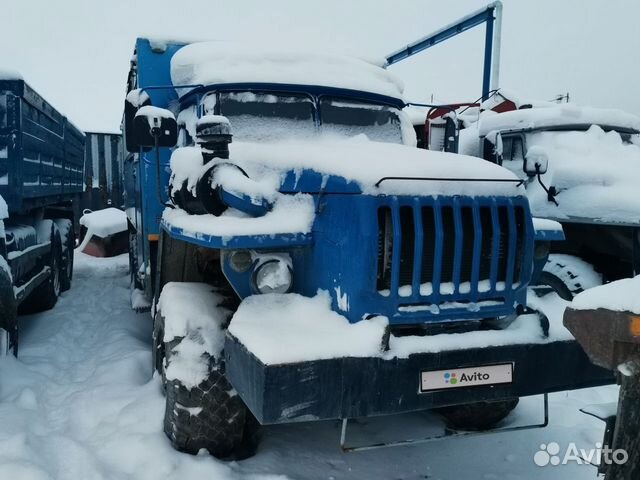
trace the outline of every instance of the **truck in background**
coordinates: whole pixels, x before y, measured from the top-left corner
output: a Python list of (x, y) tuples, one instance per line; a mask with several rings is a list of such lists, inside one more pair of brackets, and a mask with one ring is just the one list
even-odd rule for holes
[(176, 449), (196, 454), (202, 448), (221, 458), (243, 458), (256, 448), (258, 425), (328, 419), (342, 419), (341, 446), (348, 451), (346, 436), (348, 419), (438, 408), (454, 428), (493, 428), (516, 406), (518, 397), (610, 383), (611, 374), (592, 365), (573, 339), (528, 305), (527, 288), (546, 261), (550, 241), (563, 236), (556, 223), (534, 221), (519, 177), (501, 167), (471, 157), (416, 149), (399, 82), (378, 65), (347, 57), (274, 50), (216, 42), (188, 44), (138, 38), (129, 74), (123, 124), (127, 157), (132, 280), (154, 302), (154, 364), (166, 391), (165, 432)]
[[(416, 122), (416, 129), (427, 149), (458, 152), (479, 157), (507, 168), (519, 175), (525, 184), (534, 215), (561, 222), (566, 239), (552, 244), (549, 258), (539, 282), (551, 288), (568, 301), (583, 290), (605, 283), (634, 276), (640, 272), (640, 202), (636, 199), (634, 182), (640, 174), (640, 118), (620, 111), (541, 101), (524, 100), (510, 92), (499, 90), (484, 102), (449, 105), (430, 109), (420, 125)], [(542, 158), (546, 168), (538, 174), (525, 175), (523, 167), (528, 157)], [(455, 142), (445, 143), (444, 138), (456, 138)]]
[(75, 245), (73, 200), (83, 192), (84, 134), (48, 103), (19, 76), (11, 75), (0, 79), (0, 348), (2, 354), (18, 351), (18, 313), (28, 313), (50, 309), (56, 304), (60, 292), (70, 289), (73, 271), (73, 250)]

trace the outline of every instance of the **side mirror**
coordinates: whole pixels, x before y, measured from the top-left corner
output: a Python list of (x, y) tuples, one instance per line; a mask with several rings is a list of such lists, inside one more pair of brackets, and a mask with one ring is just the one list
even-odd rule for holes
[(148, 105), (140, 108), (135, 115), (133, 126), (133, 143), (140, 147), (172, 147), (176, 145), (177, 141), (178, 128), (176, 120), (172, 112), (168, 110)]
[(531, 177), (544, 174), (548, 171), (548, 156), (545, 150), (539, 146), (532, 146), (527, 152), (525, 156), (525, 160), (523, 165), (523, 169), (526, 174)]
[(151, 105), (151, 101), (147, 93), (136, 90), (132, 90), (127, 96), (125, 101), (123, 123), (123, 130), (126, 150), (131, 153), (138, 153), (140, 146), (135, 143), (134, 138), (134, 119), (139, 108), (147, 105)]

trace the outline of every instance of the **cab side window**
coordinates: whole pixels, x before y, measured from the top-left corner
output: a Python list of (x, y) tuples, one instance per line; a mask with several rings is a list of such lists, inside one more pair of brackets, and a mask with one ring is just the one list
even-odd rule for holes
[(503, 162), (508, 161), (524, 161), (524, 144), (522, 137), (518, 135), (519, 136), (505, 136), (502, 138), (503, 144), (503, 150), (502, 154)]

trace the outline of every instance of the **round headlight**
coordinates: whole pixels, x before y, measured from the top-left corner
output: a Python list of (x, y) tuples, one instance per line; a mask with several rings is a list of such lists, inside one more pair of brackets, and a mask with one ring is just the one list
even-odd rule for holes
[(289, 292), (292, 286), (293, 277), (291, 267), (285, 262), (278, 259), (272, 259), (266, 261), (258, 266), (254, 273), (254, 286), (256, 291), (261, 294), (272, 293), (285, 293)]

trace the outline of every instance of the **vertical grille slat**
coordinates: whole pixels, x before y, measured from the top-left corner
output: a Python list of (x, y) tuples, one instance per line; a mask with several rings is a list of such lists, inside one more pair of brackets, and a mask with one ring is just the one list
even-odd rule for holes
[(459, 293), (460, 283), (462, 281), (461, 276), (461, 263), (463, 251), (463, 246), (464, 232), (461, 217), (461, 207), (459, 201), (456, 197), (453, 204), (453, 221), (454, 225), (453, 236), (454, 252), (453, 256), (452, 279), (455, 293)]
[(517, 228), (515, 214), (513, 208), (508, 208), (505, 213), (508, 215), (508, 240), (507, 257), (505, 279), (506, 284), (505, 289), (509, 290), (512, 288), (513, 280), (513, 275), (515, 268), (515, 259), (517, 248)]
[(524, 272), (529, 271), (523, 263), (527, 242), (527, 208), (511, 199), (475, 199), (463, 197), (448, 198), (414, 199), (405, 200), (394, 198), (378, 209), (378, 244), (377, 287), (380, 292), (406, 298), (405, 302), (439, 304), (443, 301), (470, 301), (504, 295), (518, 286)]
[(420, 296), (420, 287), (422, 283), (423, 258), (424, 246), (424, 228), (422, 219), (423, 215), (421, 206), (418, 199), (415, 199), (413, 203), (413, 217), (415, 233), (414, 253), (413, 264), (412, 293), (412, 297), (415, 299)]
[(391, 268), (391, 290), (392, 294), (397, 295), (400, 277), (400, 268), (401, 262), (400, 255), (402, 243), (402, 234), (400, 216), (400, 210), (396, 205), (391, 210), (391, 219), (393, 235), (392, 257)]
[(485, 233), (482, 227), (481, 214), (482, 207), (471, 209), (474, 233), (473, 240), (473, 250), (471, 276), (471, 291), (474, 301), (478, 296), (474, 294), (479, 291), (480, 269), (482, 253), (482, 246), (485, 235)]

